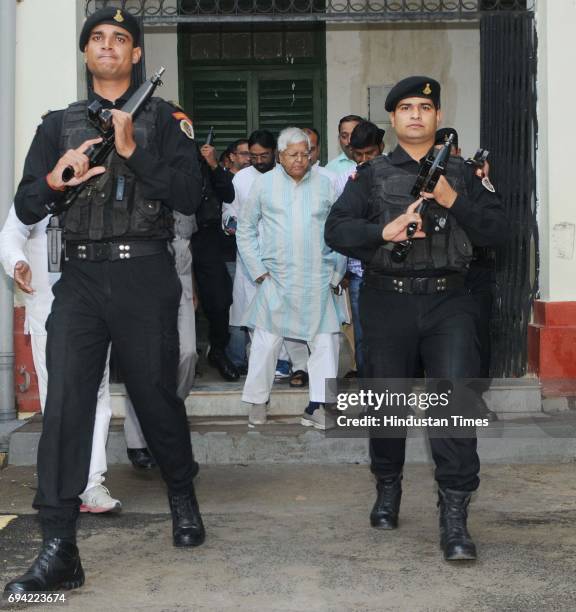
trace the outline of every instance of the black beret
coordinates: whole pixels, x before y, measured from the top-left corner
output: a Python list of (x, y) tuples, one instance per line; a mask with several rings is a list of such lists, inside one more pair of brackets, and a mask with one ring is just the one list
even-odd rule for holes
[(454, 136), (452, 143), (458, 149), (458, 134), (455, 128), (450, 127), (446, 127), (440, 129), (436, 131), (435, 140), (435, 145), (444, 144), (450, 135)]
[(385, 110), (389, 112), (394, 112), (399, 102), (405, 98), (414, 97), (428, 98), (433, 102), (436, 108), (440, 108), (440, 84), (435, 80), (429, 77), (423, 76), (411, 76), (400, 81), (392, 88), (387, 97), (385, 103)]
[(83, 52), (88, 43), (91, 32), (97, 25), (104, 24), (109, 24), (118, 26), (130, 33), (133, 39), (134, 47), (139, 46), (141, 32), (139, 22), (132, 14), (125, 10), (110, 7), (99, 10), (86, 19), (80, 35), (79, 42), (80, 51)]

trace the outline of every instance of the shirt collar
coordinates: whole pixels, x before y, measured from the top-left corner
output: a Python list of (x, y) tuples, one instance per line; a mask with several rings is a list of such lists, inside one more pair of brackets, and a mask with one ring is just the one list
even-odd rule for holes
[(134, 92), (136, 88), (133, 86), (129, 86), (131, 87), (114, 102), (106, 99), (95, 93), (91, 88), (89, 89), (88, 98), (89, 101), (97, 100), (101, 103), (104, 108), (120, 108), (124, 105)]
[(343, 150), (339, 156), (338, 156), (337, 160), (340, 161), (344, 161), (348, 163), (356, 163), (348, 157), (344, 151)]
[(410, 162), (417, 163), (401, 146), (402, 145), (397, 145), (395, 149), (388, 155), (389, 159), (393, 165), (402, 165)]

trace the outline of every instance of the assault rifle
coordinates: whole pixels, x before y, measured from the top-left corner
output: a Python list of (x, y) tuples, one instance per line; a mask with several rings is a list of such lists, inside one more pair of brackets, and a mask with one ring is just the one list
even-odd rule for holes
[[(73, 204), (81, 193), (94, 180), (92, 179), (68, 189), (62, 201), (54, 202), (45, 207), (52, 216), (47, 227), (48, 257), (48, 272), (60, 272), (63, 246), (62, 229), (59, 222), (58, 215), (68, 210)], [(83, 153), (89, 157), (89, 167), (92, 168), (103, 164), (114, 150), (115, 144), (115, 136), (112, 120), (113, 116), (109, 109), (104, 109), (99, 101), (95, 100), (88, 108), (88, 115), (90, 122), (98, 129), (103, 141), (90, 147)], [(154, 93), (157, 87), (162, 84), (161, 77), (165, 70), (163, 66), (158, 71), (135, 91), (123, 106), (121, 110), (130, 114), (134, 119)], [(71, 165), (63, 169), (62, 180), (68, 183), (74, 176), (74, 169)]]
[[(433, 148), (427, 156), (421, 166), (419, 174), (411, 191), (411, 195), (416, 198), (420, 198), (421, 192), (425, 192), (430, 193), (434, 190), (441, 175), (445, 174), (448, 160), (450, 156), (453, 138), (452, 133), (446, 140), (440, 149)], [(400, 263), (404, 261), (408, 255), (413, 245), (413, 237), (417, 229), (417, 224), (413, 222), (407, 226), (407, 240), (397, 243), (394, 247), (391, 253), (391, 258), (396, 263)], [(424, 199), (415, 211), (422, 216), (426, 211), (429, 201)]]
[(469, 166), (475, 169), (482, 169), (489, 155), (489, 151), (484, 149), (480, 148), (475, 153), (474, 157), (467, 159), (464, 163)]

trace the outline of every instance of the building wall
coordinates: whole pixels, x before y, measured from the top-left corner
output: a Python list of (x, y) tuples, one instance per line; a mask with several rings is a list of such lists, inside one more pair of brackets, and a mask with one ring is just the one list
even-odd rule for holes
[(153, 27), (146, 27), (144, 32), (146, 65), (147, 75), (150, 75), (157, 70), (160, 66), (164, 66), (166, 70), (163, 77), (163, 86), (157, 90), (157, 94), (166, 100), (179, 101), (178, 82), (177, 30), (176, 27), (167, 27), (163, 28)]
[(16, 21), (16, 102), (15, 125), (15, 180), (16, 184), (20, 181), (25, 157), (41, 117), (46, 111), (59, 109), (76, 99), (77, 89), (77, 0), (27, 0), (17, 4)]
[(541, 263), (540, 278), (541, 299), (545, 301), (576, 301), (576, 199), (572, 182), (574, 171), (570, 146), (576, 132), (574, 124), (566, 107), (576, 98), (576, 80), (573, 76), (573, 67), (576, 63), (576, 45), (566, 43), (573, 37), (576, 20), (576, 2), (572, 0), (555, 0), (551, 2), (539, 0), (536, 9), (538, 39), (538, 100), (539, 142), (537, 155), (538, 171), (538, 196)]
[[(480, 53), (479, 30), (477, 25), (416, 24), (354, 25), (328, 25), (326, 37), (328, 128), (328, 145), (330, 158), (338, 154), (337, 125), (340, 117), (351, 113), (368, 116), (368, 86), (391, 85), (406, 76), (417, 74), (428, 75), (439, 80), (442, 86), (443, 123), (454, 127), (458, 130), (464, 155), (473, 154), (479, 145), (480, 125)], [(386, 139), (387, 149), (394, 141), (388, 133)]]

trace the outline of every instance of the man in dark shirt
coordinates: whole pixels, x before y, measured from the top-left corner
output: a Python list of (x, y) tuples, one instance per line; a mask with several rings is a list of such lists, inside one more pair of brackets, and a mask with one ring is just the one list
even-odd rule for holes
[[(440, 84), (428, 77), (410, 77), (398, 83), (387, 97), (386, 104), (399, 144), (393, 152), (362, 165), (332, 208), (326, 223), (325, 238), (328, 245), (338, 251), (363, 261), (365, 270), (360, 300), (360, 316), (364, 337), (365, 378), (374, 379), (411, 379), (422, 365), (428, 378), (455, 380), (480, 377), (480, 359), (477, 340), (477, 306), (465, 287), (466, 272), (472, 256), (472, 244), (479, 246), (497, 245), (506, 239), (508, 224), (497, 195), (486, 188), (460, 158), (449, 158), (445, 177), (441, 176), (433, 192), (420, 194), (431, 202), (422, 216), (417, 212), (422, 199), (410, 195), (420, 168), (420, 162), (433, 147), (440, 116)], [(441, 545), (447, 560), (476, 559), (476, 548), (466, 528), (467, 508), (471, 494), (478, 486), (479, 462), (475, 430), (469, 427), (458, 435), (454, 430), (430, 438), (439, 491)], [(399, 427), (370, 440), (371, 468), (377, 479), (377, 499), (370, 517), (372, 526), (384, 529), (397, 528), (405, 450), (406, 427)], [(407, 227), (414, 223), (413, 245), (403, 262), (391, 255), (395, 245), (408, 239)]]
[(226, 354), (226, 349), (229, 339), (229, 311), (232, 301), (232, 281), (226, 266), (222, 244), (226, 238), (221, 226), (222, 202), (231, 203), (234, 199), (234, 188), (232, 184), (233, 175), (219, 166), (214, 146), (205, 143), (200, 149), (201, 157), (201, 169), (204, 179), (202, 203), (196, 213), (198, 229), (192, 236), (191, 245), (193, 256), (193, 267), (200, 304), (209, 324), (209, 351), (207, 355), (209, 363), (214, 366), (225, 380), (232, 381), (239, 379), (239, 372)]
[[(112, 111), (116, 149), (103, 166), (90, 168), (86, 148), (101, 141), (94, 126), (87, 119), (87, 101), (74, 103), (65, 110), (48, 114), (38, 129), (25, 162), (24, 175), (15, 197), (16, 214), (24, 224), (31, 224), (56, 211), (68, 188), (90, 181), (69, 210), (59, 216), (66, 244), (62, 276), (54, 287), (55, 298), (47, 324), (47, 358), (49, 386), (38, 453), (38, 488), (33, 507), (38, 508), (44, 547), (28, 572), (7, 584), (5, 593), (21, 593), (81, 587), (85, 579), (75, 538), (80, 497), (88, 475), (97, 391), (110, 341), (114, 345), (125, 384), (136, 409), (144, 434), (166, 482), (173, 521), (173, 539), (176, 546), (197, 546), (204, 541), (204, 531), (192, 481), (199, 468), (193, 458), (184, 404), (177, 394), (178, 346), (177, 319), (181, 287), (167, 243), (172, 236), (172, 210), (191, 215), (198, 206), (202, 186), (190, 122), (182, 112), (158, 98), (152, 98), (135, 120), (120, 109), (132, 92), (131, 81), (132, 67), (141, 60), (139, 23), (128, 12), (111, 8), (100, 10), (85, 22), (79, 42), (94, 84), (88, 102), (96, 100)], [(61, 176), (68, 165), (74, 169), (74, 177), (66, 184)]]

